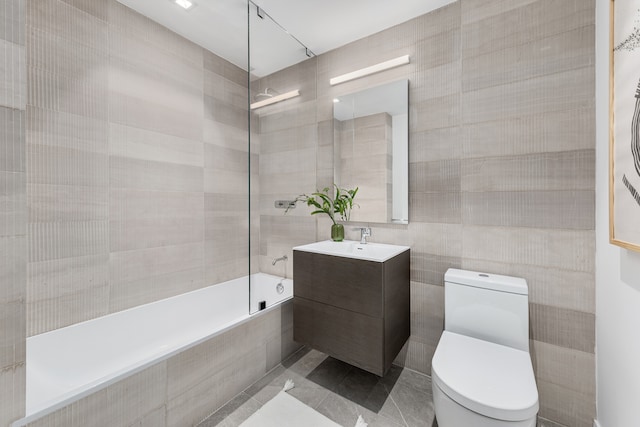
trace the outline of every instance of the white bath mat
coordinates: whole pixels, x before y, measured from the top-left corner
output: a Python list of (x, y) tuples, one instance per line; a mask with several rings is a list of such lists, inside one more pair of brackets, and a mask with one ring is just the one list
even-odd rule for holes
[[(287, 380), (284, 389), (241, 424), (240, 427), (343, 427), (288, 394), (287, 391), (294, 387), (292, 380)], [(356, 427), (367, 427), (367, 423), (360, 416), (356, 423)]]

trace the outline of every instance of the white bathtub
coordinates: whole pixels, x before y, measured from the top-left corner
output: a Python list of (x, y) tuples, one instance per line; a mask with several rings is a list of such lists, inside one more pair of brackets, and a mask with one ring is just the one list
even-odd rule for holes
[[(250, 319), (249, 311), (249, 279), (251, 283), (252, 312), (256, 311), (260, 301), (265, 301), (267, 309), (293, 297), (293, 281), (262, 273), (258, 273), (173, 297), (31, 337), (27, 338), (26, 397), (26, 417), (13, 423), (13, 427), (23, 426), (62, 407), (187, 349)], [(275, 287), (281, 282), (285, 292), (278, 293)]]

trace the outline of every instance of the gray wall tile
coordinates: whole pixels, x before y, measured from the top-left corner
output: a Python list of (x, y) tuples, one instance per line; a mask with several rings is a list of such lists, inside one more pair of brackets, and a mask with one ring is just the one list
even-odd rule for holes
[(411, 104), (417, 105), (424, 101), (435, 98), (455, 95), (459, 95), (461, 91), (463, 70), (461, 61), (458, 60), (422, 70), (410, 76)]
[(481, 122), (556, 111), (569, 110), (594, 106), (594, 99), (592, 94), (584, 90), (585, 87), (594, 87), (595, 77), (593, 66), (542, 76), (522, 81), (465, 92), (462, 96), (462, 119), (464, 124)]
[(593, 273), (594, 269), (594, 231), (582, 230), (556, 230), (552, 229), (478, 226), (464, 225), (463, 238), (463, 254), (464, 258), (519, 264), (543, 266), (547, 268), (556, 268)]
[(563, 425), (567, 425), (579, 427), (591, 427), (596, 416), (595, 400), (584, 398), (582, 394), (567, 390), (561, 386), (543, 381), (538, 381), (537, 385), (539, 392), (540, 409), (539, 414), (540, 416), (557, 422)]
[(27, 218), (26, 213), (26, 193), (25, 189), (26, 177), (24, 173), (6, 172), (0, 171), (0, 236), (24, 236), (26, 233)]
[(11, 369), (25, 363), (26, 356), (25, 347), (20, 343), (24, 336), (25, 325), (24, 306), (23, 301), (15, 300), (16, 301), (2, 302), (3, 309), (0, 318), (8, 333), (3, 335), (0, 339), (0, 365), (3, 370), (8, 368)]
[(411, 254), (411, 280), (418, 283), (442, 286), (444, 285), (444, 275), (449, 268), (461, 268), (462, 263), (462, 259), (458, 257), (436, 255), (420, 252), (413, 250)]
[(236, 84), (246, 88), (248, 85), (248, 77), (246, 71), (237, 66), (210, 52), (205, 50), (203, 53), (203, 65), (205, 70), (210, 71), (225, 78)]
[(545, 38), (536, 38), (526, 43), (502, 50), (492, 51), (482, 55), (465, 58), (463, 65), (465, 72), (463, 78), (463, 90), (468, 91), (520, 81), (540, 76), (591, 66), (595, 61), (593, 46), (595, 25), (589, 25)]
[[(552, 0), (541, 0), (537, 1), (521, 0), (512, 2), (500, 1), (493, 1), (487, 8), (474, 6), (468, 1), (463, 1), (463, 56), (468, 58), (492, 51), (505, 50), (511, 47), (522, 45), (534, 40), (552, 36), (577, 28), (594, 23), (595, 17), (594, 10), (595, 0), (571, 0), (558, 4)], [(477, 14), (478, 8), (484, 10)]]
[[(115, 123), (127, 126), (138, 127), (152, 131), (169, 134), (174, 136), (197, 140), (202, 138), (202, 115), (196, 109), (195, 113), (187, 107), (183, 108), (174, 107), (147, 100), (145, 96), (133, 96), (112, 92), (109, 97), (110, 120)], [(150, 92), (164, 89), (156, 87), (148, 90)], [(170, 103), (169, 98), (165, 102)]]
[[(203, 140), (207, 143), (229, 148), (241, 149), (248, 150), (249, 145), (247, 141), (247, 133), (246, 129), (242, 129), (231, 126), (205, 118), (203, 121)], [(255, 152), (253, 146), (251, 152)]]
[(29, 104), (26, 115), (26, 137), (28, 145), (36, 147), (52, 147), (96, 154), (109, 154), (109, 131), (108, 122), (101, 118), (95, 118), (37, 107)]
[(595, 402), (595, 354), (557, 346), (539, 341), (531, 341), (531, 352), (534, 365), (534, 369), (539, 380), (558, 385), (579, 394), (583, 394), (585, 400)]
[(0, 62), (0, 74), (3, 78), (0, 82), (0, 106), (24, 110), (26, 104), (27, 94), (27, 81), (25, 71), (25, 47), (5, 40), (0, 39), (0, 57), (9, 59), (11, 60), (4, 60)]
[(409, 137), (410, 141), (409, 148), (409, 162), (412, 163), (426, 162), (451, 159), (458, 159), (462, 157), (463, 148), (462, 129), (458, 126), (447, 128), (443, 128), (418, 132), (412, 132)]
[(25, 11), (25, 0), (6, 0), (4, 6), (0, 12), (0, 22), (2, 22), (2, 31), (0, 31), (0, 39), (19, 45), (25, 45), (25, 27), (24, 23)]
[(595, 165), (595, 150), (581, 150), (565, 152), (534, 154), (519, 156), (509, 156), (489, 158), (470, 159), (462, 161), (461, 184), (463, 191), (512, 191), (565, 190), (594, 190)]
[[(110, 198), (110, 250), (114, 252), (163, 246), (178, 245), (195, 242), (203, 241), (204, 227), (203, 214), (204, 202), (203, 193), (118, 190), (112, 190)], [(162, 234), (157, 232), (163, 230)]]
[(6, 0), (0, 8), (0, 196), (0, 393), (3, 402), (0, 406), (0, 425), (6, 425), (23, 416), (25, 409), (26, 383), (26, 295), (27, 237), (26, 220), (27, 216), (25, 158), (25, 114), (27, 94), (26, 56), (25, 39), (25, 12), (26, 2), (22, 0)]
[(237, 107), (229, 104), (222, 100), (210, 96), (204, 95), (204, 117), (208, 119), (241, 129), (247, 129), (247, 117), (246, 106), (242, 107)]
[(108, 286), (100, 287), (83, 287), (75, 292), (66, 294), (60, 293), (52, 298), (46, 299), (30, 298), (27, 304), (27, 332), (29, 336), (47, 332), (51, 329), (51, 325), (62, 327), (72, 325), (80, 322), (109, 314), (108, 309), (108, 302), (110, 290)]
[(417, 163), (411, 162), (409, 165), (409, 184), (411, 192), (451, 192), (460, 191), (461, 185), (461, 165), (459, 160), (444, 160), (440, 161), (421, 162)]
[(43, 183), (45, 184), (27, 184), (27, 192), (29, 201), (28, 210), (28, 220), (32, 223), (48, 223), (82, 221), (108, 221), (109, 197), (106, 189), (79, 185), (57, 185)]
[(108, 253), (108, 243), (109, 235), (107, 221), (73, 221), (71, 222), (33, 223), (28, 224), (29, 250), (29, 262), (36, 262), (71, 257)]
[(108, 155), (72, 149), (53, 147), (49, 146), (28, 144), (27, 149), (28, 183), (36, 184), (61, 185), (81, 185), (91, 187), (107, 187), (109, 180), (109, 160)]
[(0, 390), (2, 390), (3, 400), (3, 405), (0, 411), (0, 419), (8, 425), (12, 422), (22, 417), (25, 411), (25, 401), (24, 397), (26, 394), (26, 364), (23, 362), (17, 365), (0, 370)]
[(516, 191), (488, 192), (462, 192), (462, 205), (464, 206), (463, 219), (464, 224), (517, 227), (572, 229), (580, 229), (593, 230), (595, 226), (595, 195), (593, 191)]
[(203, 167), (203, 160), (204, 144), (200, 141), (177, 137), (171, 135), (110, 123), (108, 131), (108, 146), (110, 155), (116, 157), (122, 157), (167, 163), (174, 163), (198, 167)]
[(534, 340), (556, 345), (562, 347), (573, 349), (589, 353), (594, 353), (595, 349), (595, 316), (594, 314), (531, 303), (530, 307), (531, 335)]
[(461, 130), (463, 145), (463, 158), (469, 158), (519, 155), (535, 153), (546, 153), (590, 149), (595, 148), (595, 123), (593, 106), (582, 109), (545, 112), (538, 114), (521, 116), (516, 118), (502, 118), (492, 121), (463, 125)]
[(164, 274), (196, 268), (202, 265), (203, 249), (203, 242), (182, 245), (164, 246), (153, 248), (130, 251), (118, 252), (112, 252), (110, 255), (110, 278), (113, 283), (122, 282), (128, 282), (145, 278), (151, 276), (159, 276)]
[(461, 118), (460, 94), (453, 94), (429, 99), (425, 101), (412, 104), (409, 109), (410, 116), (409, 121), (410, 131), (415, 132), (443, 128), (448, 128), (454, 126), (459, 125)]
[(128, 281), (112, 281), (109, 288), (108, 313), (111, 313), (131, 308), (160, 299), (167, 298), (187, 292), (196, 290), (212, 284), (212, 282), (205, 282), (204, 277), (204, 268), (200, 266), (196, 267), (187, 267), (182, 270), (172, 271), (160, 273), (156, 275), (150, 274)]
[(0, 146), (0, 171), (17, 172), (25, 172), (25, 111), (11, 108), (0, 107)]
[(506, 13), (515, 9), (519, 9), (532, 3), (538, 2), (540, 0), (488, 0), (482, 3), (474, 2), (470, 1), (462, 2), (461, 7), (461, 12), (462, 24), (465, 26), (475, 22), (485, 20), (493, 16)]
[(107, 20), (108, 16), (108, 2), (101, 0), (61, 0), (80, 10), (90, 14), (102, 20)]
[(161, 191), (173, 191), (194, 192), (203, 191), (203, 169), (198, 167), (161, 162), (111, 156), (109, 160), (109, 178), (111, 188), (131, 189)]
[[(0, 304), (23, 300), (26, 292), (26, 274), (27, 248), (26, 235), (14, 236), (0, 237)], [(4, 332), (7, 334), (15, 334), (17, 331), (9, 329)]]
[(416, 61), (418, 70), (434, 68), (449, 63), (454, 62), (459, 60), (461, 55), (460, 48), (460, 27), (456, 26), (451, 29), (452, 30), (443, 32), (421, 40), (415, 45), (415, 56), (413, 59)]
[(461, 192), (409, 192), (409, 220), (413, 221), (431, 223), (453, 223), (451, 224), (461, 223)]

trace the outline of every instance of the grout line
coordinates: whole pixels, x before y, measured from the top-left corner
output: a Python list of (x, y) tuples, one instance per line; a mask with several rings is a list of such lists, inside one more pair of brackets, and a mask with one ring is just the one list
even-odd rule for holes
[(388, 397), (391, 401), (398, 411), (406, 427), (409, 427), (407, 422), (402, 412), (397, 404), (393, 398), (391, 394), (391, 390), (388, 389), (386, 385), (382, 384)]
[(318, 404), (313, 407), (314, 410), (317, 410), (325, 401), (330, 395), (331, 392), (325, 388), (323, 387), (321, 387), (326, 393), (324, 397), (322, 398)]
[[(241, 392), (247, 394), (249, 397), (248, 401), (251, 400), (252, 400), (258, 403), (260, 407), (260, 408), (266, 404), (264, 403), (263, 403), (257, 399), (253, 396), (248, 394), (249, 393)], [(238, 407), (236, 410), (239, 409)]]

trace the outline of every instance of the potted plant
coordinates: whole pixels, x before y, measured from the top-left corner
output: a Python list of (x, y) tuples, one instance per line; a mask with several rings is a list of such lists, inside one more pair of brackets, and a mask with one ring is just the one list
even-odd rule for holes
[[(331, 239), (338, 242), (344, 240), (344, 225), (336, 222), (336, 214), (341, 221), (349, 221), (352, 207), (359, 205), (354, 204), (354, 199), (358, 191), (358, 187), (351, 190), (341, 189), (334, 183), (335, 193), (333, 199), (329, 193), (330, 188), (326, 187), (321, 191), (317, 191), (309, 195), (303, 194), (296, 197), (294, 204), (300, 201), (316, 209), (311, 212), (311, 215), (322, 214), (327, 214), (333, 223), (331, 229)], [(285, 210), (285, 214), (289, 211), (289, 207)]]

